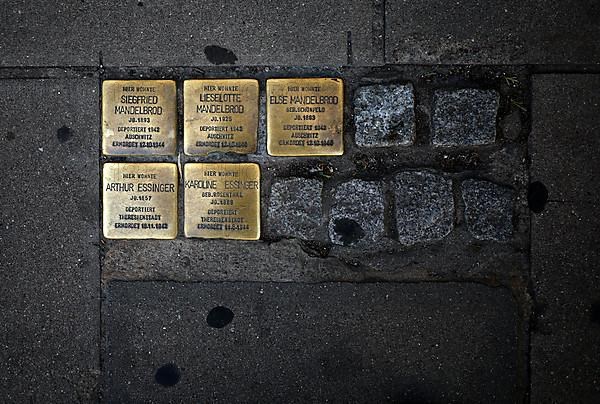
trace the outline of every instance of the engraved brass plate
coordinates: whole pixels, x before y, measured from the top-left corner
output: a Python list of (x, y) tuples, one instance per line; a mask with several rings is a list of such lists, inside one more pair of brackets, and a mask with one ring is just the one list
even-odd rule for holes
[(267, 149), (269, 154), (275, 156), (300, 156), (343, 155), (343, 80), (338, 78), (300, 78), (298, 79), (267, 79)]
[(184, 166), (184, 198), (185, 220), (185, 236), (191, 237), (237, 239), (246, 240), (257, 240), (260, 235), (260, 170), (258, 165), (253, 163), (189, 163)]
[(176, 153), (177, 115), (176, 84), (171, 80), (107, 80), (103, 82), (102, 97), (102, 125), (103, 131), (102, 148), (104, 155), (172, 155)]
[(254, 79), (204, 79), (202, 80), (185, 80), (184, 85), (184, 152), (189, 155), (205, 155), (211, 152), (233, 152), (243, 154), (256, 152), (258, 117), (258, 98), (259, 92), (258, 81)]
[(176, 237), (178, 225), (177, 206), (178, 174), (176, 165), (169, 163), (105, 163), (103, 167), (103, 233), (106, 238), (115, 239), (172, 239)]

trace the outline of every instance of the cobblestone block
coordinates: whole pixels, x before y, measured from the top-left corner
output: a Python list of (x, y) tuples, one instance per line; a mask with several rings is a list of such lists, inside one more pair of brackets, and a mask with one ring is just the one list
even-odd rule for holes
[(415, 130), (414, 96), (412, 85), (374, 85), (359, 88), (354, 99), (354, 119), (356, 130), (355, 138), (358, 146), (371, 147), (376, 147), (402, 145), (409, 145), (414, 142)]
[(436, 91), (434, 95), (434, 106), (432, 128), (432, 143), (437, 146), (474, 146), (494, 143), (496, 136), (496, 118), (499, 100), (499, 96), (496, 91), (472, 89), (449, 90)]
[(333, 243), (341, 245), (366, 245), (380, 240), (385, 235), (384, 220), (384, 195), (382, 185), (378, 182), (371, 182), (359, 180), (353, 180), (342, 184), (335, 189), (334, 196), (334, 205), (332, 206), (328, 229), (330, 239)]
[(322, 190), (322, 184), (319, 180), (300, 178), (290, 178), (277, 181), (272, 185), (270, 201), (268, 212), (268, 226), (273, 236), (288, 237), (294, 237), (304, 239), (313, 239), (317, 238), (321, 226), (322, 206), (321, 194)]
[(417, 243), (442, 239), (450, 233), (453, 228), (454, 204), (452, 189), (452, 181), (441, 175), (423, 171), (403, 172), (396, 175), (394, 183), (396, 218), (399, 241), (406, 245), (412, 245)]
[(485, 240), (506, 241), (512, 236), (513, 230), (512, 220), (513, 200), (513, 190), (484, 180), (467, 180), (462, 183), (462, 194), (465, 205), (465, 218), (469, 232), (476, 238), (480, 240)]

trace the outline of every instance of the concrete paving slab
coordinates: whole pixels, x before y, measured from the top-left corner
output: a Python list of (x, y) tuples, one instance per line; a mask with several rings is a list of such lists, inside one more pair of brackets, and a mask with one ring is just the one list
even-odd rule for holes
[(69, 0), (58, 3), (34, 3), (26, 1), (11, 2), (1, 7), (0, 44), (0, 66), (45, 66), (96, 65), (102, 60), (105, 66), (171, 66), (226, 65), (299, 65), (310, 66), (331, 65), (338, 66), (352, 64), (362, 65), (381, 64), (383, 60), (382, 47), (372, 45), (378, 39), (373, 35), (379, 31), (375, 23), (381, 20), (371, 2), (354, 0), (341, 4), (335, 0), (279, 1), (251, 2), (240, 0), (223, 3), (174, 0), (161, 2), (151, 0), (119, 2), (106, 1), (86, 2)]
[(600, 204), (575, 204), (549, 203), (544, 212), (534, 217), (532, 225), (532, 273), (535, 295), (536, 308), (531, 338), (532, 345), (531, 362), (532, 402), (571, 402), (575, 396), (578, 403), (596, 403), (600, 401), (600, 369), (597, 365), (597, 359), (600, 355), (600, 294), (598, 290), (600, 283), (600, 254), (597, 249), (600, 242), (600, 221), (596, 213)]
[(466, 0), (458, 2), (450, 2), (441, 0), (407, 1), (386, 1), (385, 21), (386, 25), (385, 52), (386, 63), (447, 64), (600, 64), (600, 45), (596, 39), (600, 33), (600, 4), (594, 0), (573, 1), (545, 0), (526, 1), (508, 0), (495, 1), (477, 0)]
[(523, 400), (518, 388), (517, 311), (509, 290), (473, 284), (434, 283), (410, 284), (370, 284), (326, 283), (321, 284), (227, 283), (111, 282), (107, 287), (106, 390), (106, 399), (111, 402), (327, 402), (487, 402), (510, 403)]
[(600, 75), (535, 75), (531, 85), (534, 103), (532, 114), (533, 125), (529, 142), (529, 152), (531, 156), (531, 182), (541, 182), (548, 191), (548, 199), (552, 201), (590, 202), (598, 201), (598, 177), (600, 177), (600, 166), (597, 155), (600, 148), (600, 87)]
[(536, 213), (532, 215), (532, 242), (531, 247), (532, 281), (535, 304), (531, 338), (531, 402), (568, 402), (595, 403), (600, 401), (600, 372), (596, 363), (600, 352), (600, 296), (598, 289), (600, 278), (598, 245), (600, 241), (600, 221), (597, 215), (599, 205), (597, 176), (598, 172), (597, 155), (599, 148), (598, 138), (600, 123), (598, 112), (599, 98), (596, 89), (600, 81), (598, 75), (540, 75), (533, 78), (533, 120), (530, 141), (532, 186), (529, 199)]
[(99, 371), (99, 347), (100, 325), (98, 231), (98, 107), (97, 78), (58, 80), (0, 80), (0, 249), (0, 364), (0, 402), (88, 402), (97, 399)]

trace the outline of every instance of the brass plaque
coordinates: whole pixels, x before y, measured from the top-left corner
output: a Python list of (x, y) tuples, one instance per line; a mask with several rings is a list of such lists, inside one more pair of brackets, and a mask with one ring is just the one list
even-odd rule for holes
[(251, 240), (257, 240), (260, 235), (260, 170), (258, 165), (253, 163), (189, 163), (184, 166), (184, 198), (185, 220), (185, 236), (190, 237), (215, 238)]
[(178, 174), (176, 164), (166, 163), (105, 163), (103, 167), (103, 232), (105, 237), (111, 239), (172, 239), (176, 237), (178, 225), (177, 206)]
[(103, 131), (102, 148), (104, 155), (172, 155), (176, 153), (177, 139), (177, 114), (176, 83), (171, 80), (105, 80), (102, 85), (102, 125)]
[(258, 81), (254, 79), (204, 79), (202, 80), (185, 80), (184, 85), (184, 152), (189, 155), (205, 155), (211, 152), (233, 152), (243, 154), (256, 152), (258, 117), (258, 98), (259, 92)]
[(344, 99), (342, 78), (299, 78), (297, 79), (269, 79), (266, 86), (267, 98), (267, 149), (269, 154), (275, 156), (302, 156), (343, 155), (343, 111)]

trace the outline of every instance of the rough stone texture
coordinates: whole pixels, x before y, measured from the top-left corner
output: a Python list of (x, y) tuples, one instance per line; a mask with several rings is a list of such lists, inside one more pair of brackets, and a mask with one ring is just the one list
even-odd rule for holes
[(333, 204), (330, 215), (328, 230), (330, 240), (335, 244), (358, 247), (375, 243), (385, 236), (384, 219), (384, 195), (381, 183), (358, 180), (352, 180), (338, 186), (335, 190), (333, 196)]
[(92, 2), (76, 0), (36, 3), (24, 0), (3, 2), (1, 9), (0, 42), (0, 66), (30, 65), (38, 66), (98, 65), (101, 58), (104, 66), (192, 66), (218, 64), (259, 65), (334, 65), (382, 63), (383, 59), (381, 48), (373, 46), (373, 26), (376, 15), (372, 2), (353, 0), (341, 5), (335, 0), (321, 0), (262, 2), (248, 3), (242, 0), (230, 1), (222, 4), (213, 2), (161, 1), (150, 0), (118, 2), (103, 0)]
[(0, 80), (0, 87), (0, 204), (0, 309), (0, 402), (94, 402), (98, 393), (100, 313), (99, 293), (98, 224), (98, 112), (97, 78), (76, 80)]
[(440, 0), (423, 0), (418, 2), (404, 1), (387, 1), (385, 17), (386, 29), (386, 63), (418, 64), (595, 64), (600, 62), (600, 42), (588, 39), (600, 36), (600, 6), (596, 0), (531, 0), (527, 1), (501, 0), (492, 3), (479, 0), (463, 0), (459, 3)]
[(466, 180), (462, 182), (462, 197), (465, 204), (465, 217), (468, 230), (476, 239), (485, 240), (505, 241), (511, 238), (513, 231), (513, 213), (514, 193), (511, 189), (483, 180)]
[(531, 339), (531, 402), (567, 402), (600, 403), (600, 368), (597, 363), (600, 356), (600, 296), (598, 292), (600, 281), (600, 220), (598, 216), (600, 187), (597, 180), (600, 121), (599, 108), (600, 96), (597, 90), (600, 83), (600, 75), (538, 75), (533, 78), (532, 114), (533, 118), (530, 140), (531, 164), (531, 181), (541, 181), (548, 189), (549, 203), (540, 205), (543, 213), (533, 214), (531, 252), (533, 293), (535, 308)]
[(531, 181), (541, 181), (548, 190), (550, 200), (576, 202), (597, 201), (598, 179), (600, 175), (597, 153), (600, 148), (600, 116), (598, 112), (600, 104), (600, 93), (594, 90), (600, 87), (600, 74), (591, 75), (535, 75), (532, 84), (533, 100), (537, 103), (532, 110), (533, 123), (529, 143), (529, 149), (531, 157)]
[(402, 145), (409, 145), (414, 142), (415, 134), (415, 124), (414, 97), (412, 85), (373, 85), (358, 88), (354, 98), (354, 106), (355, 140), (358, 146), (376, 147)]
[(225, 281), (230, 280), (256, 282), (285, 282), (364, 281), (375, 278), (392, 281), (422, 281), (459, 276), (463, 278), (488, 276), (496, 279), (508, 276), (520, 276), (529, 269), (528, 239), (522, 238), (520, 243), (482, 243), (472, 237), (466, 229), (439, 242), (405, 247), (397, 242), (390, 246), (383, 243), (366, 248), (349, 248), (336, 246), (330, 250), (327, 245), (296, 239), (285, 239), (275, 242), (246, 242), (223, 240), (180, 239), (161, 241), (159, 250), (153, 240), (108, 240), (104, 243), (103, 278), (108, 279), (131, 280), (173, 280), (183, 282)]
[(454, 203), (452, 191), (452, 181), (441, 175), (423, 171), (401, 172), (395, 176), (393, 185), (395, 196), (396, 220), (399, 242), (410, 246), (416, 243), (442, 239), (452, 231), (454, 219)]
[(316, 239), (319, 235), (322, 218), (322, 203), (321, 199), (322, 187), (322, 182), (314, 179), (296, 178), (290, 178), (276, 181), (272, 184), (268, 212), (268, 222), (270, 231), (277, 237), (295, 237), (303, 239)]
[[(259, 283), (194, 283), (111, 282), (108, 288), (106, 304), (106, 352), (107, 390), (105, 396), (108, 402), (257, 402), (450, 402), (471, 403), (486, 402), (509, 403), (524, 401), (518, 389), (517, 310), (509, 290), (473, 284), (436, 283), (406, 284), (368, 284), (328, 283), (315, 285)], [(181, 381), (170, 389), (157, 384), (154, 379), (156, 370), (168, 363), (174, 363), (181, 371)], [(225, 306), (233, 312), (233, 320), (223, 328), (211, 328), (207, 323), (207, 315), (215, 306)]]
[(434, 93), (432, 128), (432, 143), (437, 146), (470, 146), (494, 143), (496, 136), (496, 119), (499, 100), (498, 92), (487, 90), (469, 89), (451, 90), (439, 90)]

